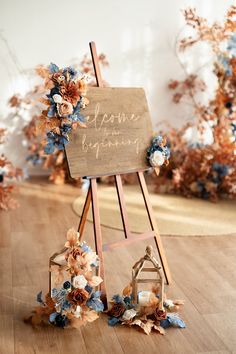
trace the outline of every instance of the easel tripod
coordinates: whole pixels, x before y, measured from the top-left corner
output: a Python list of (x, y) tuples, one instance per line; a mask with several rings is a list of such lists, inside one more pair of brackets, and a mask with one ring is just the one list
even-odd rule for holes
[[(171, 280), (171, 276), (161, 239), (158, 228), (156, 224), (155, 217), (150, 200), (148, 191), (143, 171), (136, 171), (144, 202), (151, 228), (151, 230), (142, 234), (133, 234), (130, 230), (124, 195), (123, 187), (121, 177), (121, 175), (114, 175), (114, 178), (117, 192), (120, 210), (124, 231), (125, 239), (120, 241), (112, 242), (105, 244), (102, 243), (102, 239), (99, 210), (98, 201), (97, 182), (97, 178), (90, 178), (90, 185), (87, 194), (81, 217), (78, 229), (80, 235), (80, 239), (82, 238), (85, 224), (90, 206), (92, 203), (92, 209), (94, 233), (95, 245), (96, 251), (100, 259), (100, 275), (104, 280), (101, 286), (102, 296), (105, 306), (107, 306), (105, 273), (104, 264), (103, 252), (108, 251), (121, 246), (129, 245), (138, 241), (154, 238), (157, 248), (167, 284), (170, 284)], [(95, 43), (91, 41), (90, 47), (97, 85), (99, 87), (103, 86), (99, 65)]]

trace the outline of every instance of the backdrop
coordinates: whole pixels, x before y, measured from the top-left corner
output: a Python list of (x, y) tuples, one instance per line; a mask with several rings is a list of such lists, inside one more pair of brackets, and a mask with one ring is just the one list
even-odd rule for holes
[[(98, 51), (106, 54), (111, 66), (103, 72), (104, 78), (113, 86), (125, 86), (144, 87), (146, 91), (153, 121), (154, 127), (167, 121), (175, 125), (181, 125), (191, 114), (188, 109), (174, 105), (171, 101), (171, 94), (166, 87), (170, 78), (184, 78), (184, 73), (175, 53), (175, 40), (185, 24), (181, 10), (187, 6), (193, 6), (197, 8), (200, 14), (207, 17), (211, 20), (221, 20), (227, 8), (234, 1), (224, 0), (147, 0), (101, 0), (97, 1), (88, 0), (84, 1), (78, 0), (39, 0), (0, 0), (1, 7), (0, 12), (0, 74), (1, 78), (0, 95), (0, 107), (1, 125), (7, 126), (13, 134), (5, 148), (9, 157), (22, 166), (25, 160), (26, 148), (21, 144), (22, 136), (20, 132), (22, 127), (25, 123), (18, 117), (9, 118), (6, 102), (9, 96), (16, 92), (25, 93), (32, 85), (32, 80), (29, 74), (31, 68), (39, 64), (47, 64), (52, 61), (61, 66), (67, 65), (77, 58), (81, 58), (88, 50), (88, 42), (92, 40), (96, 42)], [(198, 53), (182, 59), (187, 64), (190, 71), (207, 61), (209, 54), (206, 50), (199, 49)]]

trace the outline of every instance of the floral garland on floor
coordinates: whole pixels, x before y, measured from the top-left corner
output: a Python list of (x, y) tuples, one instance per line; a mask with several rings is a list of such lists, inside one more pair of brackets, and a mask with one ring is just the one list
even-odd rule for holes
[(50, 89), (50, 93), (47, 95), (47, 99), (43, 99), (40, 101), (48, 106), (47, 110), (43, 110), (39, 122), (38, 130), (43, 133), (46, 133), (46, 138), (47, 142), (44, 148), (45, 154), (52, 154), (55, 149), (63, 150), (65, 145), (69, 142), (69, 137), (68, 133), (73, 129), (80, 127), (86, 128), (85, 120), (81, 113), (81, 109), (85, 108), (89, 102), (86, 97), (87, 85), (85, 77), (79, 78), (76, 70), (71, 67), (61, 69), (55, 64), (51, 63), (47, 69), (44, 68), (45, 88)]
[(123, 291), (123, 295), (115, 295), (112, 299), (112, 306), (108, 313), (109, 318), (107, 323), (111, 326), (118, 324), (126, 325), (130, 327), (133, 326), (138, 326), (148, 335), (154, 330), (163, 335), (165, 334), (165, 329), (172, 326), (173, 327), (185, 328), (186, 326), (184, 322), (177, 313), (179, 306), (184, 304), (183, 300), (177, 300), (173, 301), (169, 299), (165, 299), (163, 304), (164, 306), (164, 311), (159, 309), (159, 296), (156, 288), (153, 288), (149, 296), (149, 301), (144, 305), (134, 305), (132, 297), (132, 286), (128, 285)]
[[(15, 188), (14, 182), (15, 182), (21, 178), (23, 174), (21, 169), (19, 168), (14, 167), (11, 161), (7, 159), (7, 157), (3, 154), (1, 155), (0, 156), (0, 210), (4, 210), (6, 211), (8, 210), (17, 208), (19, 205), (17, 201), (13, 198), (12, 199), (12, 194)], [(0, 144), (4, 144), (4, 136), (6, 135), (7, 131), (4, 129), (0, 129)]]
[(103, 281), (100, 276), (94, 275), (94, 271), (99, 268), (99, 260), (97, 255), (86, 243), (79, 240), (79, 233), (72, 228), (67, 231), (67, 241), (63, 250), (51, 258), (51, 262), (50, 271), (52, 276), (51, 280), (55, 286), (50, 293), (45, 296), (45, 300), (42, 299), (42, 291), (37, 296), (37, 300), (40, 304), (25, 321), (35, 326), (44, 323), (48, 323), (57, 327), (73, 327), (78, 328), (88, 322), (92, 322), (99, 317), (99, 313), (104, 310), (104, 306), (100, 298), (101, 292), (96, 289)]

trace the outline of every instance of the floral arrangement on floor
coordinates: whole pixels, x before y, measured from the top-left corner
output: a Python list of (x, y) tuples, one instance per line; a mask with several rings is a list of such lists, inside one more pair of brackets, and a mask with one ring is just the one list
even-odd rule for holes
[[(12, 197), (12, 194), (15, 189), (15, 187), (14, 182), (18, 180), (22, 177), (22, 170), (16, 167), (14, 167), (11, 161), (7, 159), (7, 157), (3, 154), (1, 154), (0, 157), (0, 210), (4, 210), (6, 211), (10, 209), (15, 209), (19, 205), (17, 201)], [(7, 133), (8, 132), (4, 129), (0, 129), (0, 144), (4, 144), (4, 137)]]
[[(183, 305), (183, 300), (177, 300), (173, 301), (166, 298), (164, 291), (164, 280), (161, 266), (154, 256), (152, 246), (147, 246), (145, 255), (136, 262), (132, 268), (132, 282), (124, 288), (122, 296), (118, 295), (113, 296), (111, 304), (113, 305), (108, 312), (108, 325), (113, 326), (119, 324), (130, 326), (138, 326), (148, 335), (154, 330), (161, 334), (165, 334), (165, 329), (171, 326), (185, 328), (185, 323), (180, 318), (177, 312), (179, 309), (179, 305)], [(141, 272), (152, 272), (154, 277), (152, 279), (141, 276)], [(145, 284), (146, 288), (152, 286), (151, 290), (138, 291), (138, 287), (141, 283)], [(147, 269), (144, 267), (148, 263)]]
[(112, 306), (108, 313), (109, 318), (107, 323), (111, 326), (118, 324), (130, 326), (138, 326), (148, 335), (154, 330), (163, 335), (165, 334), (165, 329), (172, 326), (173, 327), (186, 328), (184, 321), (179, 317), (178, 312), (180, 305), (184, 304), (183, 300), (171, 300), (166, 298), (163, 303), (164, 307), (164, 311), (159, 309), (159, 296), (157, 287), (153, 287), (149, 295), (149, 301), (143, 305), (134, 305), (132, 295), (132, 286), (128, 285), (123, 291), (123, 295), (114, 295), (111, 302)]
[[(34, 75), (31, 74), (32, 78), (36, 79), (40, 78), (40, 82), (34, 86), (32, 90), (29, 91), (23, 96), (16, 94), (10, 98), (9, 105), (13, 111), (13, 115), (18, 117), (29, 122), (24, 126), (23, 131), (25, 138), (24, 144), (26, 145), (29, 152), (27, 160), (31, 166), (42, 166), (43, 169), (50, 171), (49, 179), (52, 183), (57, 184), (72, 183), (80, 187), (81, 185), (81, 179), (73, 180), (68, 176), (67, 164), (63, 150), (54, 149), (54, 152), (50, 154), (45, 154), (44, 150), (45, 146), (38, 138), (38, 131), (37, 124), (41, 118), (42, 107), (41, 97), (47, 94), (48, 88), (42, 81), (48, 73), (48, 68), (42, 65), (38, 65), (34, 71)], [(87, 54), (85, 55), (80, 63), (73, 61), (73, 67), (80, 72), (82, 76), (90, 77), (91, 81), (87, 84), (90, 86), (95, 86), (96, 84), (92, 61)], [(109, 65), (105, 55), (100, 53), (99, 58), (99, 62), (101, 66), (105, 68)], [(42, 120), (43, 126), (45, 122), (45, 117)], [(108, 85), (105, 81), (103, 85)], [(36, 72), (37, 77), (34, 77)]]
[[(193, 35), (176, 40), (176, 53), (186, 76), (183, 80), (171, 80), (169, 87), (173, 92), (173, 101), (177, 104), (192, 105), (194, 121), (186, 124), (180, 129), (171, 129), (168, 133), (169, 144), (172, 152), (172, 158), (168, 167), (162, 170), (159, 177), (156, 181), (158, 191), (174, 192), (189, 197), (194, 196), (215, 201), (221, 197), (236, 198), (236, 67), (236, 6), (230, 6), (223, 24), (216, 22), (210, 25), (206, 19), (198, 16), (196, 10), (191, 8), (184, 11), (185, 18), (187, 27), (192, 29)], [(209, 71), (215, 76), (216, 86), (214, 97), (203, 105), (201, 98), (207, 90), (207, 85), (200, 72), (208, 68), (207, 64), (202, 66), (195, 72), (189, 72), (182, 57), (185, 53), (195, 45), (199, 45), (203, 42), (209, 46), (213, 59)]]
[(50, 265), (51, 281), (54, 285), (51, 291), (45, 296), (45, 300), (42, 299), (42, 291), (37, 296), (37, 301), (40, 304), (25, 321), (35, 326), (44, 323), (48, 323), (60, 328), (71, 327), (77, 328), (95, 320), (99, 317), (99, 313), (104, 310), (104, 305), (100, 298), (101, 292), (96, 289), (103, 281), (100, 276), (93, 274), (98, 270), (99, 264), (99, 260), (97, 255), (85, 242), (81, 242), (79, 238), (79, 233), (72, 228), (67, 231), (67, 240), (62, 251), (51, 257)]

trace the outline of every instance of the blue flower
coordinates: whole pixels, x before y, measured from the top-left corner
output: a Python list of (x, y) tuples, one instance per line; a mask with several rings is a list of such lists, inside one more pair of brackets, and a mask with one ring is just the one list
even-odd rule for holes
[(65, 281), (67, 282), (64, 282), (63, 287), (64, 289), (68, 289), (72, 286), (71, 285), (70, 281)]
[(213, 166), (213, 170), (217, 172), (218, 176), (221, 178), (226, 177), (224, 176), (228, 175), (229, 171), (229, 167), (226, 165), (225, 165), (218, 163), (214, 163)]
[(229, 40), (228, 43), (227, 49), (234, 58), (236, 55), (236, 33), (234, 33)]
[(47, 117), (51, 118), (55, 116), (56, 114), (56, 104), (52, 103), (49, 108), (48, 110)]
[(97, 292), (92, 293), (90, 298), (87, 302), (86, 305), (91, 308), (97, 312), (102, 312), (104, 310), (104, 306), (101, 300), (100, 299), (101, 292), (99, 291), (95, 291)]
[(57, 314), (57, 316), (55, 318), (54, 323), (57, 327), (64, 328), (68, 323), (69, 322), (66, 316), (66, 315)]
[(49, 64), (48, 68), (51, 74), (56, 73), (59, 71), (59, 67), (55, 64), (54, 63), (50, 63), (50, 66)]
[(41, 156), (40, 157), (39, 153), (35, 153), (33, 154), (32, 154), (28, 156), (27, 155), (26, 161), (30, 161), (34, 166), (37, 165), (41, 164), (43, 160)]
[(177, 314), (173, 313), (169, 313), (167, 316), (167, 317), (165, 320), (161, 320), (160, 322), (160, 326), (164, 328), (167, 328), (171, 326), (176, 327), (182, 328), (186, 328), (186, 326), (185, 322), (181, 319), (180, 318)]
[(92, 249), (84, 242), (80, 244), (81, 249), (82, 247), (83, 252), (88, 253), (92, 251)]
[(112, 298), (112, 300), (116, 303), (123, 303), (123, 299), (120, 295), (116, 294), (118, 295), (114, 295)]
[(47, 142), (48, 142), (44, 149), (45, 153), (48, 154), (52, 154), (56, 148), (59, 150), (63, 150), (65, 145), (68, 143), (69, 139), (68, 137), (64, 135), (60, 135), (51, 131), (47, 133)]
[(73, 79), (77, 76), (77, 72), (73, 67), (69, 66), (70, 67), (66, 67), (63, 71), (63, 75), (66, 75), (67, 71), (70, 75), (71, 77), (71, 79)]
[(230, 76), (232, 75), (232, 71), (231, 69), (229, 60), (230, 60), (229, 58), (223, 55), (219, 55), (218, 58), (219, 61), (223, 67), (225, 71), (226, 76)]
[(113, 326), (117, 324), (119, 322), (119, 318), (113, 317), (112, 317), (108, 319), (108, 322), (109, 326)]
[(163, 141), (163, 137), (160, 135), (156, 136), (154, 139), (153, 137), (152, 144), (160, 145), (158, 144), (161, 144)]
[(93, 289), (93, 287), (91, 287), (91, 286), (87, 284), (85, 287), (85, 290), (89, 293), (91, 293)]
[(166, 146), (165, 145), (162, 149), (162, 151), (164, 155), (166, 158), (167, 159), (171, 158), (170, 157), (170, 149)]
[(62, 310), (66, 310), (70, 308), (72, 305), (67, 299), (62, 303), (61, 308)]
[(42, 299), (42, 291), (41, 291), (37, 294), (36, 299), (36, 301), (42, 304), (44, 304), (44, 301)]

